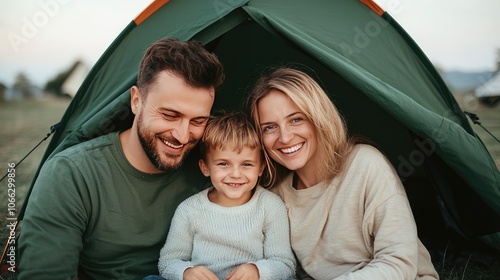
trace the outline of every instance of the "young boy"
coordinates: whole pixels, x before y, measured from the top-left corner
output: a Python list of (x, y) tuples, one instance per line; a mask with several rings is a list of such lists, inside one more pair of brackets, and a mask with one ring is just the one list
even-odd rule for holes
[(167, 279), (193, 279), (203, 275), (203, 279), (239, 279), (243, 276), (247, 279), (286, 279), (294, 277), (296, 262), (290, 246), (289, 225), (286, 208), (279, 197), (257, 184), (265, 166), (259, 136), (243, 113), (225, 113), (210, 119), (200, 143), (201, 158), (198, 163), (204, 176), (210, 177), (211, 187), (187, 199), (179, 205), (175, 213), (166, 242), (161, 251), (158, 265), (161, 276)]

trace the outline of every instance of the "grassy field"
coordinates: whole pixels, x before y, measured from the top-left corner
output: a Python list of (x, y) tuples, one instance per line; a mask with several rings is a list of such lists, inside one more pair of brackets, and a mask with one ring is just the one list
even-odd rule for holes
[[(69, 103), (68, 99), (45, 98), (41, 100), (33, 100), (14, 102), (0, 103), (0, 178), (4, 177), (8, 172), (10, 163), (17, 163), (41, 141), (49, 133), (51, 125), (59, 122)], [(16, 203), (15, 212), (20, 210), (33, 177), (38, 167), (47, 145), (51, 138), (46, 139), (30, 155), (15, 168), (15, 199)], [(8, 176), (0, 182), (0, 219), (0, 245), (3, 250), (10, 232), (7, 227), (9, 220), (7, 202)], [(8, 279), (6, 275), (2, 275), (0, 279)]]
[(474, 130), (480, 137), (493, 158), (498, 168), (500, 169), (500, 144), (497, 139), (500, 139), (500, 104), (497, 103), (495, 107), (487, 106), (478, 101), (473, 95), (472, 92), (456, 93), (455, 95), (456, 99), (464, 111), (470, 112), (475, 114), (479, 117), (482, 127), (480, 125), (470, 122)]
[[(51, 125), (59, 122), (69, 103), (68, 99), (47, 98), (42, 100), (32, 100), (21, 102), (0, 103), (0, 173), (2, 177), (7, 173), (8, 163), (17, 163), (49, 133)], [(16, 198), (20, 204), (24, 199), (25, 189), (31, 182), (33, 176), (39, 164), (50, 138), (42, 143), (16, 168)], [(5, 197), (5, 180), (1, 182), (0, 197)]]
[[(35, 100), (20, 102), (0, 103), (0, 176), (4, 176), (7, 172), (9, 163), (16, 163), (44, 138), (49, 131), (51, 126), (59, 121), (70, 101), (48, 98), (40, 101)], [(452, 280), (457, 279), (500, 279), (500, 263), (491, 268), (480, 266), (470, 263), (448, 263), (441, 260), (435, 260), (442, 279)], [(20, 209), (27, 190), (37, 169), (46, 147), (50, 138), (44, 142), (23, 162), (15, 169), (16, 189), (16, 210)], [(470, 98), (470, 94), (459, 94), (457, 100), (464, 110), (477, 114), (486, 128), (499, 139), (500, 136), (500, 105), (492, 108), (485, 106)], [(0, 198), (2, 207), (0, 211), (0, 238), (2, 250), (9, 232), (6, 227), (7, 217), (7, 178), (0, 183)], [(496, 164), (500, 169), (500, 144), (483, 129), (477, 125), (473, 125), (474, 130), (478, 133), (495, 160)], [(2, 279), (8, 279), (4, 275)]]

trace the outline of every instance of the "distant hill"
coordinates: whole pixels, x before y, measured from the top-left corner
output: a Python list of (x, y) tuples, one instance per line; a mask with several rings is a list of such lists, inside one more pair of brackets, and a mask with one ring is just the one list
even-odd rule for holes
[(448, 86), (452, 91), (466, 91), (474, 89), (485, 82), (491, 77), (493, 72), (490, 71), (474, 72), (449, 71), (441, 75)]

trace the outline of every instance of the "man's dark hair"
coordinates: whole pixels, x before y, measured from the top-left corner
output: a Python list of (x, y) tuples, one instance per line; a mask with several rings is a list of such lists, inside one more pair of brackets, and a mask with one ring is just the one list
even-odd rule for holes
[(147, 95), (149, 88), (155, 81), (157, 74), (162, 71), (169, 71), (183, 78), (191, 86), (198, 88), (208, 88), (213, 87), (217, 89), (222, 85), (224, 78), (223, 67), (216, 55), (206, 50), (198, 41), (183, 41), (173, 38), (164, 38), (150, 45), (147, 49), (140, 63), (138, 77), (137, 85), (142, 94)]

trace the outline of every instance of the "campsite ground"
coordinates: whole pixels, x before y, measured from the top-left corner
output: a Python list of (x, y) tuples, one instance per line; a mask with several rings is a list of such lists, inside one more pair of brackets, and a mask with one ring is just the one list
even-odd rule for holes
[[(9, 164), (17, 163), (37, 145), (47, 134), (50, 130), (50, 126), (58, 122), (61, 118), (69, 103), (69, 99), (62, 99), (51, 97), (46, 97), (40, 100), (30, 100), (22, 101), (0, 102), (0, 178), (10, 174), (0, 182), (0, 245), (3, 251), (10, 232), (8, 226), (12, 222), (10, 213), (15, 214), (14, 219), (21, 208), (31, 182), (50, 139), (41, 143), (27, 158), (14, 168), (9, 169)], [(10, 193), (16, 205), (15, 207), (9, 207), (8, 178), (12, 177), (10, 188), (16, 191)], [(6, 275), (0, 275), (1, 279), (8, 279)]]
[[(36, 145), (44, 138), (49, 131), (51, 126), (60, 120), (70, 100), (46, 97), (42, 100), (36, 100), (0, 103), (0, 178), (7, 174), (9, 168), (8, 164), (17, 162), (21, 159)], [(497, 279), (500, 274), (500, 262), (489, 266), (480, 265), (469, 262), (461, 262), (450, 263), (439, 259), (435, 263), (442, 279)], [(15, 196), (16, 204), (15, 211), (19, 211), (21, 207), (32, 179), (49, 141), (45, 141), (19, 165), (15, 169)], [(477, 114), (483, 124), (495, 137), (500, 138), (500, 104), (494, 107), (488, 107), (481, 104), (472, 98), (468, 92), (463, 94), (457, 94), (457, 100), (464, 110)], [(3, 249), (9, 234), (8, 225), (8, 198), (7, 193), (8, 183), (7, 178), (0, 182), (0, 231), (0, 243)], [(473, 125), (474, 129), (480, 136), (493, 157), (498, 167), (500, 168), (500, 144), (483, 129), (477, 125)], [(3, 274), (0, 279), (11, 279), (14, 277)]]
[[(467, 92), (455, 93), (455, 97), (462, 109), (462, 110), (476, 114), (479, 117), (481, 124), (485, 129), (478, 125), (470, 122), (474, 130), (481, 138), (494, 160), (498, 168), (500, 169), (500, 143), (494, 137), (500, 140), (500, 104), (498, 103), (493, 106), (484, 105), (474, 96), (472, 92), (466, 91)], [(489, 133), (493, 134), (493, 138)]]

